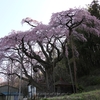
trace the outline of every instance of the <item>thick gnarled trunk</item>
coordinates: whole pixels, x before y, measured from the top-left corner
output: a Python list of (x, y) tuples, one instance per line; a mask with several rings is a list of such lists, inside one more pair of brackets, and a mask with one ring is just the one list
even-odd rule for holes
[(46, 85), (48, 92), (53, 92), (54, 90), (54, 85), (53, 76), (53, 72), (52, 68), (47, 70), (46, 71)]

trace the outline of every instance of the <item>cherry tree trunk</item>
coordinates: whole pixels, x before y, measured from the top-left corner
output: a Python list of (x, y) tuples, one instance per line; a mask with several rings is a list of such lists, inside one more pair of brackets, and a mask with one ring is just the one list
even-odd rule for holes
[(54, 83), (53, 76), (53, 72), (52, 68), (48, 69), (46, 71), (46, 84), (48, 92), (53, 92), (54, 90)]

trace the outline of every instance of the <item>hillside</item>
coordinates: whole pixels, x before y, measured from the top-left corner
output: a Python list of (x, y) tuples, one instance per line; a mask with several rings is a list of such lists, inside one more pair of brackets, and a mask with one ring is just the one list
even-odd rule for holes
[(46, 99), (48, 98), (42, 99), (40, 100), (100, 100), (100, 90), (94, 90), (96, 91), (85, 92), (76, 94), (68, 95), (57, 97), (50, 98)]

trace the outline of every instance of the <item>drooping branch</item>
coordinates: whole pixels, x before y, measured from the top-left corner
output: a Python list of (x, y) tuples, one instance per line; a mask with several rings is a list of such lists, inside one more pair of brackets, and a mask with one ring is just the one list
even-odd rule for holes
[(39, 41), (37, 41), (37, 42), (41, 48), (42, 51), (45, 56), (46, 60), (49, 61), (49, 59), (48, 55), (44, 49), (44, 48), (41, 42)]
[(26, 23), (33, 27), (37, 27), (36, 26), (25, 20)]
[(54, 49), (50, 44), (52, 40), (53, 36), (50, 38), (49, 37), (46, 47), (46, 51), (48, 52), (49, 56), (49, 60), (52, 61), (52, 54)]
[(24, 41), (24, 39), (22, 39), (22, 52), (25, 53), (26, 56), (32, 59), (34, 59), (40, 63), (41, 65), (45, 67), (46, 66), (47, 68), (48, 64), (46, 61), (45, 61), (38, 55), (33, 51), (31, 45), (29, 44), (28, 43), (27, 47), (28, 45), (31, 50), (31, 52), (27, 52), (29, 51), (25, 48)]

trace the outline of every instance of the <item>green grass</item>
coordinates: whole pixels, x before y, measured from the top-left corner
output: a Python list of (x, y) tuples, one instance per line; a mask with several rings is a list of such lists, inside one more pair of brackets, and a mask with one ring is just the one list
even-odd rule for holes
[(100, 100), (100, 90), (95, 90), (93, 91), (80, 93), (69, 95), (62, 96), (49, 98), (40, 99), (43, 100)]

